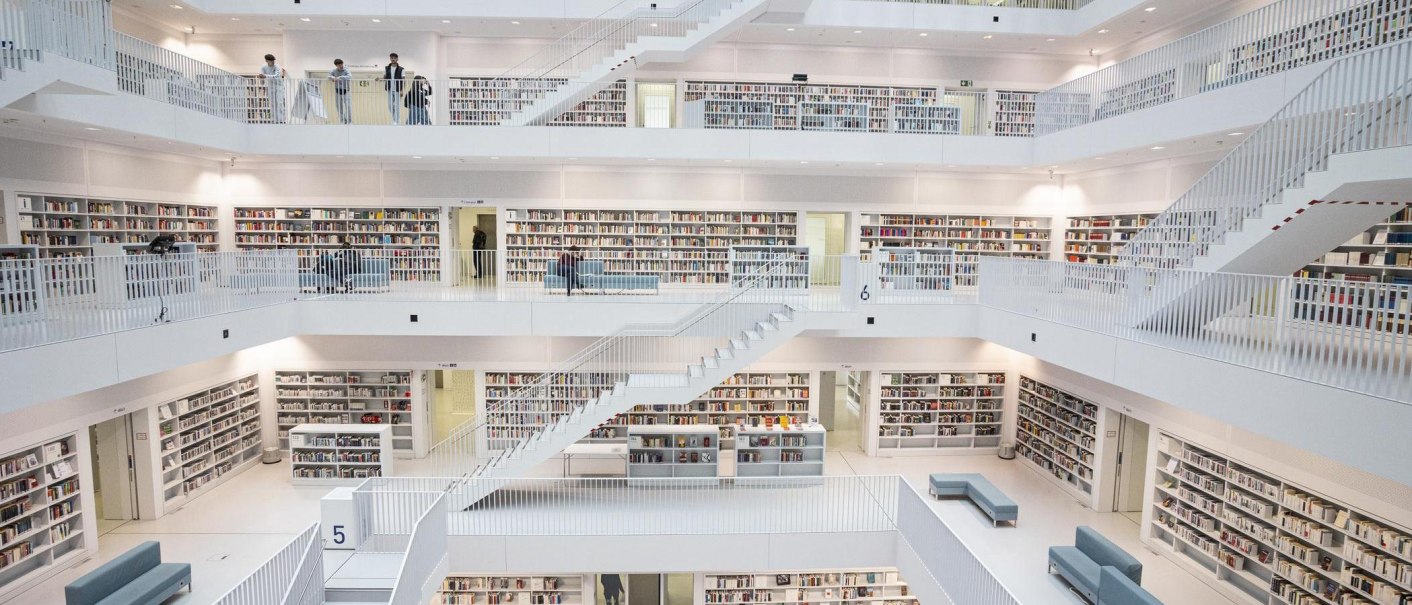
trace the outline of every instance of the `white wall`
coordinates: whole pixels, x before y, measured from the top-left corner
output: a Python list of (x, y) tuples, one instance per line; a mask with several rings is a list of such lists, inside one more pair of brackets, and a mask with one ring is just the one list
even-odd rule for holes
[(1186, 158), (1131, 165), (1117, 168), (1089, 171), (1064, 176), (1061, 208), (1064, 214), (1070, 216), (1107, 213), (1152, 212), (1163, 210), (1182, 195), (1217, 162), (1212, 159), (1193, 159)]
[(333, 58), (342, 58), (348, 68), (356, 71), (371, 68), (382, 69), (388, 62), (388, 53), (395, 52), (399, 54), (399, 62), (404, 68), (434, 80), (443, 76), (439, 67), (439, 35), (432, 32), (400, 31), (289, 30), (285, 32), (283, 64), (292, 77), (304, 77), (306, 71), (313, 70), (325, 73), (333, 67)]

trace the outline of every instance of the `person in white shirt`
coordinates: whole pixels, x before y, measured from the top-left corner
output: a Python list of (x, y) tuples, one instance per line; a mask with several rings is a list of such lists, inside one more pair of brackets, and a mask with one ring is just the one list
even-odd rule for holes
[(283, 82), (287, 75), (286, 71), (276, 63), (276, 57), (271, 54), (264, 55), (265, 65), (261, 67), (259, 77), (264, 81), (270, 105), (272, 122), (277, 124), (286, 122), (286, 108)]
[(351, 74), (344, 66), (343, 59), (334, 59), (335, 68), (329, 72), (329, 80), (333, 82), (336, 105), (341, 124), (352, 124), (351, 92), (350, 88)]

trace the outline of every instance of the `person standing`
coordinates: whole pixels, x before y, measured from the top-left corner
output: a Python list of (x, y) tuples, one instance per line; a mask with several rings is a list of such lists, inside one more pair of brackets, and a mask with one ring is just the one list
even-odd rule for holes
[(562, 253), (558, 260), (557, 268), (559, 275), (566, 281), (566, 295), (571, 296), (574, 288), (578, 286), (578, 264), (581, 259), (578, 246), (570, 246), (566, 251)]
[(619, 574), (603, 574), (599, 576), (606, 605), (621, 605), (624, 594), (624, 588)]
[(334, 62), (334, 69), (329, 72), (329, 79), (333, 84), (336, 106), (341, 124), (352, 124), (352, 114), (350, 90), (351, 74), (345, 67), (342, 59), (336, 58)]
[(413, 80), (405, 98), (405, 102), (409, 111), (408, 120), (408, 125), (431, 125), (428, 111), (428, 105), (432, 92), (432, 88), (428, 80), (424, 76), (416, 75)]
[(383, 77), (377, 78), (385, 83), (389, 111), (391, 115), (391, 125), (397, 125), (401, 121), (402, 97), (405, 83), (403, 67), (398, 63), (399, 57), (397, 53), (389, 53), (389, 63), (385, 67)]
[(260, 68), (259, 78), (264, 82), (270, 106), (272, 123), (280, 124), (286, 122), (286, 110), (284, 90), (284, 80), (287, 76), (287, 72), (276, 63), (276, 57), (272, 54), (265, 54), (265, 65)]
[(473, 261), (476, 279), (484, 277), (484, 257), (486, 253), (488, 236), (478, 225), (473, 226), (472, 249)]

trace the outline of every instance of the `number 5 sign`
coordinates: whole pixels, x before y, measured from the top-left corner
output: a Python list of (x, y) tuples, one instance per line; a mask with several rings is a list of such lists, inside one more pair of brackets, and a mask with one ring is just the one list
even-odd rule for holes
[(340, 487), (333, 490), (321, 500), (321, 533), (325, 550), (356, 550), (360, 544), (361, 535), (353, 500), (354, 487)]

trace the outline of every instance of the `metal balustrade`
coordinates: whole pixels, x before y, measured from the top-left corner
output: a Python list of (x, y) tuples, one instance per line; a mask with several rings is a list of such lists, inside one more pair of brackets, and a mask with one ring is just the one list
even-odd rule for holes
[(23, 70), (25, 61), (37, 61), (47, 53), (107, 69), (113, 69), (113, 31), (111, 27), (111, 7), (105, 0), (0, 0), (0, 79), (5, 70)]
[(1189, 267), (1212, 246), (1224, 242), (1228, 233), (1242, 230), (1248, 220), (1259, 216), (1268, 206), (1282, 204), (1285, 192), (1302, 186), (1308, 173), (1327, 169), (1332, 155), (1412, 145), (1412, 40), (1341, 58), (1297, 95), (1270, 120), (1258, 128), (1215, 165), (1195, 185), (1128, 242), (1117, 255), (1120, 263), (1167, 268)]
[(1119, 116), (1228, 86), (1398, 42), (1412, 33), (1412, 3), (1405, 0), (1281, 0), (1040, 93), (1037, 98), (1037, 134), (1042, 136), (1096, 121)]
[(246, 78), (223, 70), (173, 51), (122, 33), (115, 33), (113, 58), (119, 90), (208, 115), (246, 122), (252, 110)]
[(323, 550), (319, 524), (315, 523), (304, 530), (293, 540), (241, 582), (216, 601), (216, 605), (312, 605), (323, 603)]
[(980, 305), (1236, 365), (1404, 403), (1412, 401), (1412, 286), (1112, 265), (1095, 265), (986, 257), (981, 259)]
[[(971, 605), (1018, 605), (1018, 601), (991, 569), (977, 558), (973, 550), (933, 510), (927, 497), (903, 479), (897, 486), (895, 525), (902, 544), (915, 555), (937, 586), (946, 592), (952, 603)], [(911, 583), (915, 584), (921, 581), (915, 576), (908, 576)]]
[(445, 574), (443, 562), (447, 557), (449, 526), (446, 494), (439, 494), (417, 521), (409, 538), (407, 550), (398, 573), (389, 605), (420, 605), (427, 602)]
[(969, 6), (991, 8), (1048, 9), (1053, 10), (1078, 10), (1090, 4), (1095, 0), (866, 0), (869, 1), (914, 4), (960, 6)]

